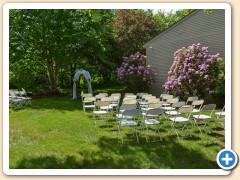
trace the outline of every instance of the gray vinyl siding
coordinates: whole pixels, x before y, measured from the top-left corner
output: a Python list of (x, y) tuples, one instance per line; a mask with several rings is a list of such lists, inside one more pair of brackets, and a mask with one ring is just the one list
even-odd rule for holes
[(187, 47), (195, 43), (195, 44), (199, 43), (203, 46), (209, 47), (209, 53), (214, 54), (219, 53), (224, 59), (225, 53), (225, 10), (219, 10), (215, 10), (210, 14), (204, 13), (203, 10), (197, 10), (192, 13), (150, 41), (143, 46), (146, 48), (147, 61), (154, 69), (157, 73), (157, 78), (156, 76), (155, 82), (150, 88), (150, 92), (156, 95), (161, 94), (164, 90), (162, 87), (166, 81), (168, 76), (168, 72), (173, 62), (174, 56), (174, 52), (183, 47)]

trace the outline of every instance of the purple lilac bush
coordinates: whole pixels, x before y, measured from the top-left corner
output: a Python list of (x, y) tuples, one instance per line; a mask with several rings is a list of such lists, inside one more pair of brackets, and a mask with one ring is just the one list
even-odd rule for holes
[(195, 43), (187, 48), (183, 47), (182, 49), (178, 49), (174, 54), (174, 60), (169, 72), (168, 73), (168, 78), (163, 86), (167, 92), (177, 96), (184, 98), (191, 96), (207, 97), (214, 93), (215, 85), (218, 78), (218, 75), (220, 71), (219, 64), (222, 60), (219, 53), (215, 55), (210, 55), (208, 52), (208, 47), (201, 47), (199, 42), (197, 45)]
[(147, 65), (146, 58), (146, 56), (141, 54), (138, 52), (129, 57), (125, 58), (124, 59), (121, 66), (117, 69), (117, 79), (127, 85), (128, 89), (133, 92), (137, 92), (144, 91), (148, 90), (148, 85), (152, 84), (154, 83), (154, 79), (156, 75), (155, 71), (152, 69), (150, 65)]

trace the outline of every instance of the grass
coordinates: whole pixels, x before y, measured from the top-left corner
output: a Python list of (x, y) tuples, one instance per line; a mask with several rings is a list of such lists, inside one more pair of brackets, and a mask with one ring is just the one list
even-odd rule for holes
[[(10, 137), (9, 141), (10, 147), (10, 159), (9, 161), (11, 169), (76, 169), (80, 168), (87, 169), (131, 169), (135, 168), (152, 169), (212, 169), (219, 168), (216, 162), (216, 156), (219, 151), (224, 148), (224, 136), (218, 133), (208, 133), (209, 126), (206, 133), (200, 134), (196, 128), (192, 138), (187, 138), (179, 141), (174, 133), (167, 133), (170, 127), (168, 123), (161, 122), (161, 132), (163, 140), (159, 142), (147, 143), (144, 137), (140, 135), (140, 143), (137, 144), (130, 141), (129, 144), (122, 144), (117, 135), (117, 129), (114, 118), (107, 124), (100, 124), (99, 122), (95, 128), (91, 115), (84, 116), (80, 99), (76, 100), (72, 100), (70, 96), (65, 97), (38, 99), (32, 99), (32, 107), (16, 110), (10, 109)], [(222, 130), (219, 125), (213, 130)]]

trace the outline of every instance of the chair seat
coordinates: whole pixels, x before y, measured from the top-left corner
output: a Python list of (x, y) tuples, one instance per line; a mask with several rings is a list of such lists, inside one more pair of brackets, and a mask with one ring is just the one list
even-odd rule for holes
[(180, 114), (182, 114), (176, 111), (166, 111), (165, 113), (169, 115), (175, 115), (175, 116)]
[(97, 115), (107, 114), (109, 112), (105, 111), (93, 111), (93, 114), (99, 114)]
[(189, 119), (184, 117), (175, 117), (177, 118), (173, 117), (175, 118), (170, 118), (171, 121), (180, 122), (184, 122), (189, 121)]
[(123, 120), (119, 122), (121, 126), (137, 126), (137, 122), (133, 121), (125, 120)]
[(214, 114), (219, 115), (225, 116), (225, 112), (218, 112)]
[(116, 114), (117, 119), (118, 118), (131, 119), (133, 117), (131, 116), (123, 116), (123, 114)]
[(109, 105), (111, 108), (116, 107), (119, 105), (117, 104), (111, 104)]
[(170, 107), (163, 107), (160, 109), (171, 111), (169, 110), (174, 110), (176, 108)]
[(196, 113), (201, 111), (198, 109), (193, 109), (192, 113)]
[(152, 108), (144, 108), (146, 107), (140, 109), (143, 111), (147, 111), (151, 109), (154, 109)]
[(84, 105), (84, 108), (94, 108), (96, 106), (94, 105)]
[(148, 105), (148, 102), (139, 102), (140, 105)]
[(154, 125), (159, 124), (159, 120), (158, 122), (156, 119), (148, 119), (140, 121), (144, 124), (149, 125)]
[(114, 107), (107, 106), (103, 106), (99, 108), (102, 110), (109, 110), (113, 108)]
[(212, 116), (204, 115), (194, 115), (193, 117), (196, 119), (210, 119), (211, 117)]

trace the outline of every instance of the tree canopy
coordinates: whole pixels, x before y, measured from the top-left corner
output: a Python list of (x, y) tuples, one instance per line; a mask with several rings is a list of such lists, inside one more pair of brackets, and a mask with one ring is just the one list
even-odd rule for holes
[(153, 15), (152, 10), (119, 10), (103, 9), (99, 10), (87, 9), (82, 10), (74, 9), (15, 9), (10, 11), (9, 25), (10, 45), (9, 43), (10, 52), (10, 85), (39, 92), (50, 92), (55, 93), (59, 87), (63, 87), (72, 86), (72, 78), (76, 70), (83, 68), (88, 70), (92, 76), (93, 86), (102, 83), (107, 84), (118, 83), (117, 78), (116, 68), (120, 66), (122, 62), (122, 58), (138, 51), (144, 53), (143, 45), (149, 40), (178, 20), (187, 14), (188, 11), (180, 11), (175, 13), (165, 14), (159, 12)]

